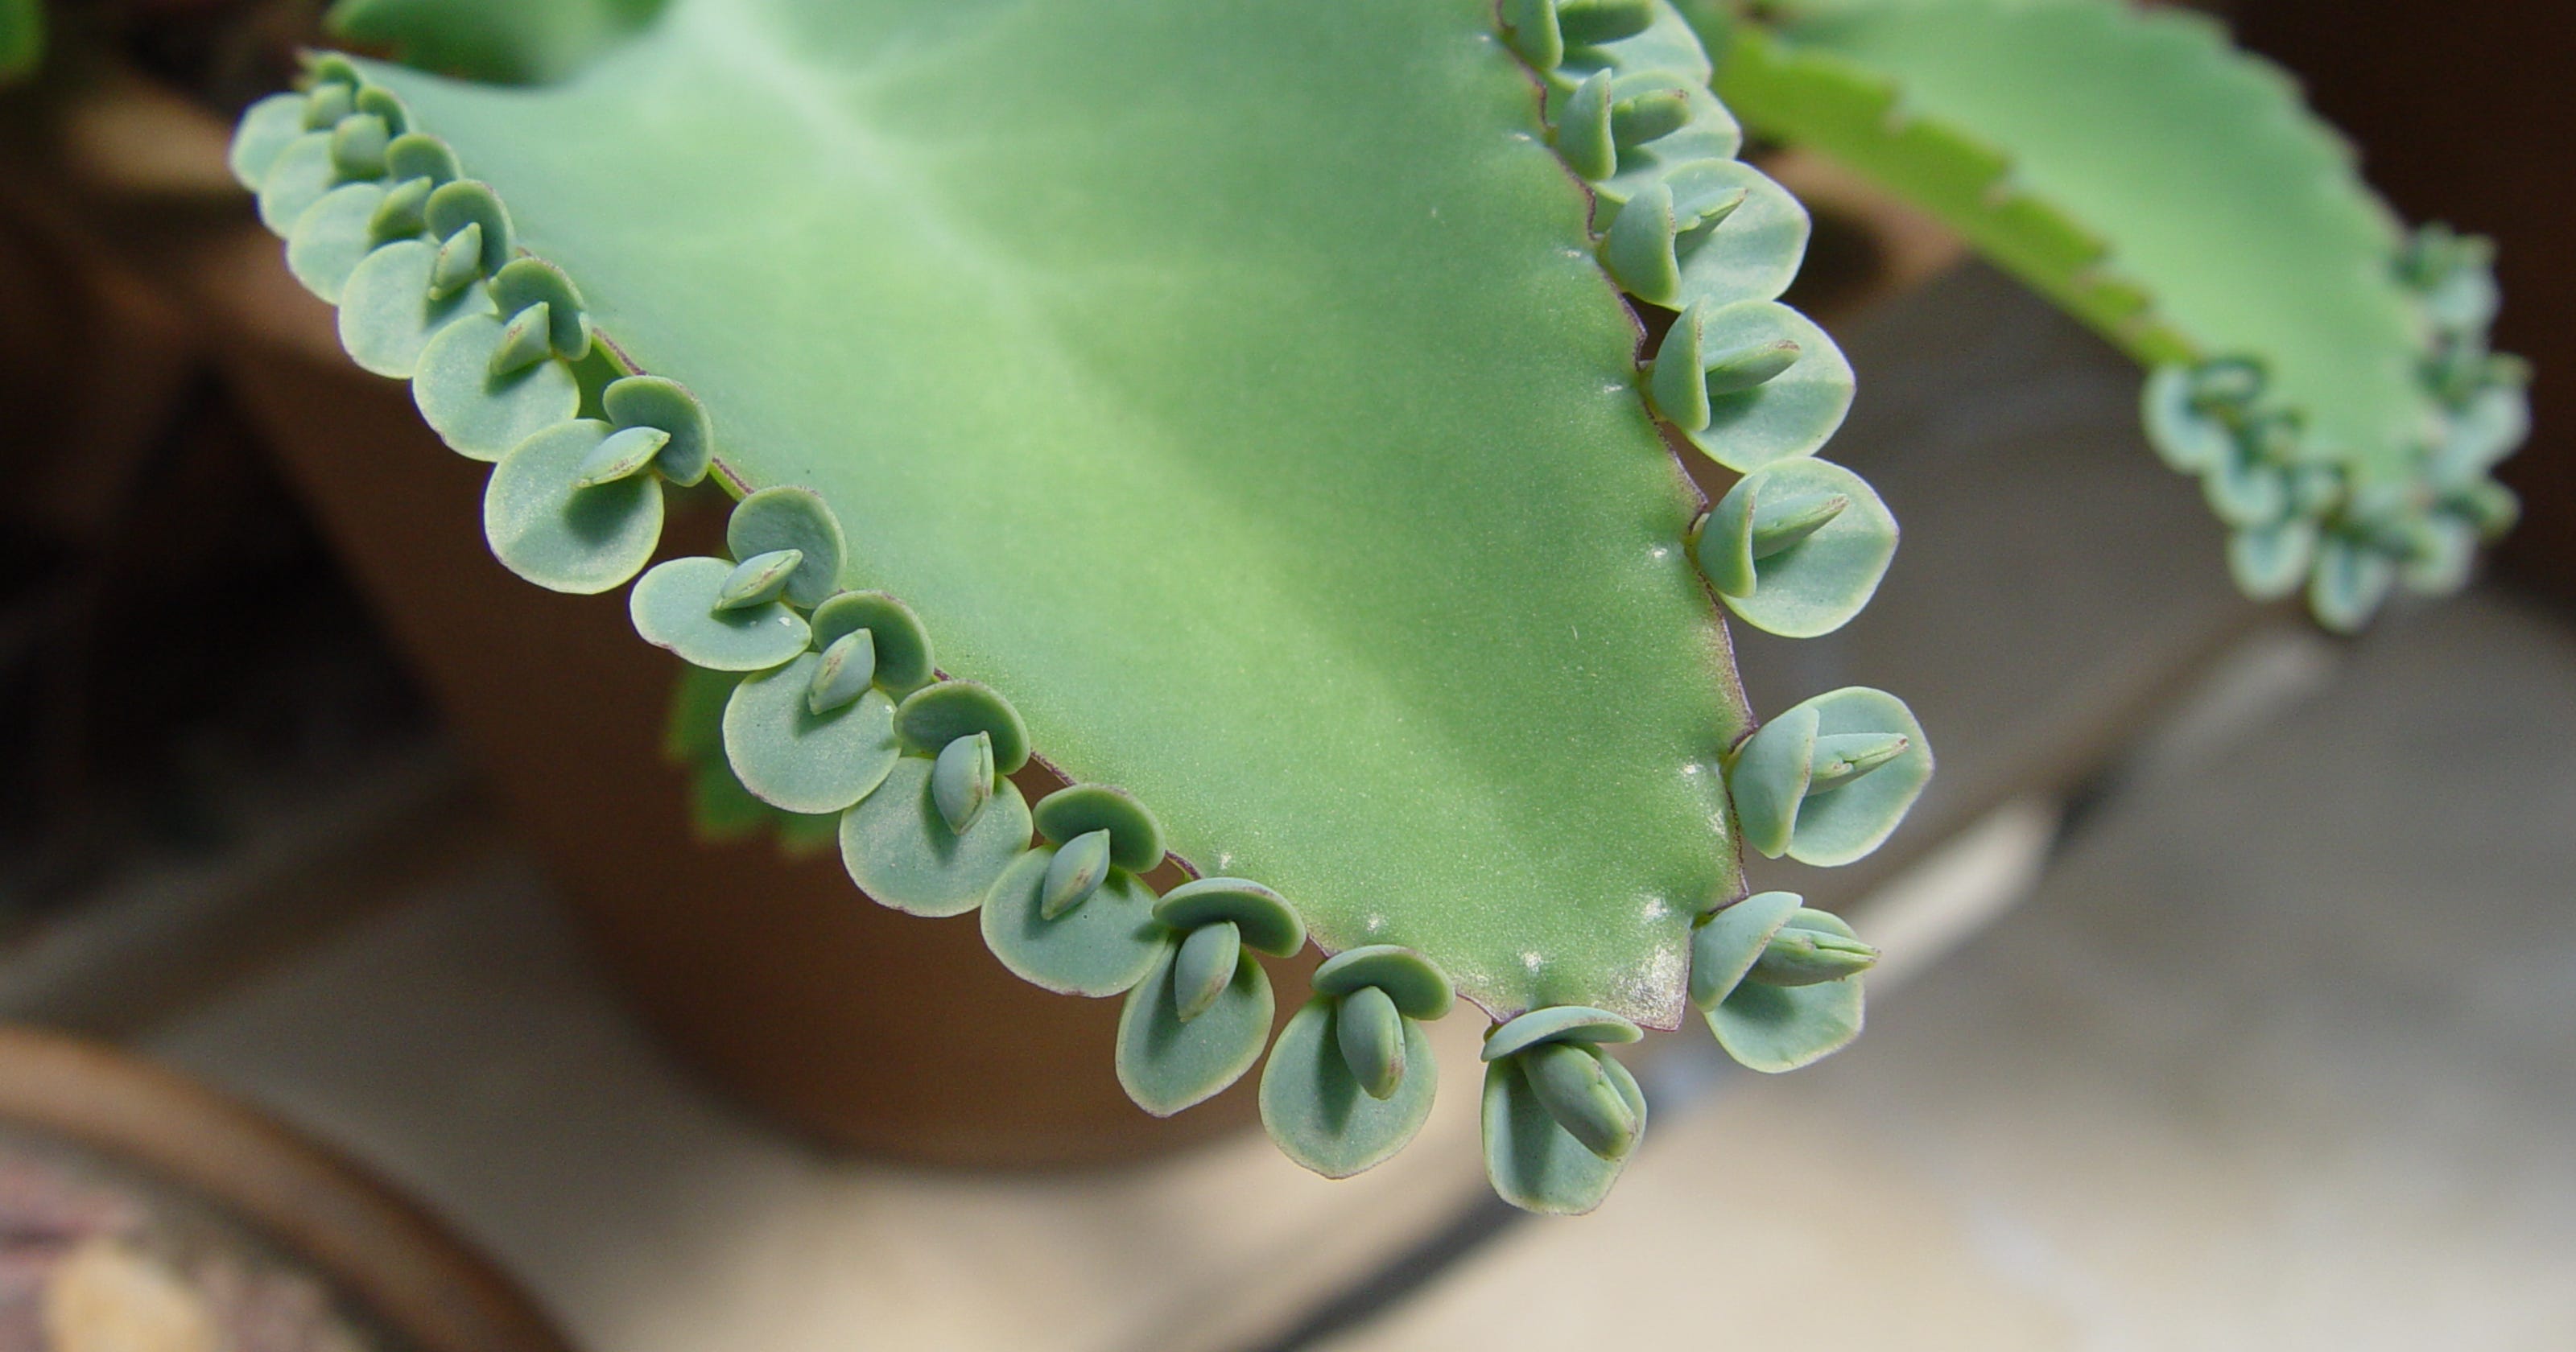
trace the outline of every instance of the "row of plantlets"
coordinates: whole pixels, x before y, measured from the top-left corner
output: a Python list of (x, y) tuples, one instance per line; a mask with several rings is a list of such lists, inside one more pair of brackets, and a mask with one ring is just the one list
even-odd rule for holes
[[(527, 193), (591, 194), (601, 219), (557, 248), (691, 248), (607, 200), (622, 172), (579, 98), (626, 100), (616, 125), (643, 132), (668, 121), (656, 70), (703, 72), (708, 34), (778, 18), (746, 0), (697, 0), (568, 85), (566, 111), (333, 55), (313, 60), (305, 89), (259, 102), (241, 121), (232, 162), (305, 287), (333, 304), (352, 360), (410, 385), (423, 419), (460, 455), (490, 463), (483, 526), (496, 558), (528, 581), (567, 594), (626, 590), (635, 631), (694, 669), (674, 747), (700, 761), (700, 801), (722, 813), (752, 801), (838, 851), (855, 885), (879, 904), (925, 918), (975, 915), (994, 958), (1031, 983), (1072, 996), (1123, 1001), (1114, 1061), (1121, 1084), (1145, 1111), (1168, 1116), (1221, 1092), (1262, 1060), (1261, 1117), (1288, 1156), (1327, 1177), (1357, 1174), (1399, 1151), (1426, 1119), (1437, 1075), (1422, 1027), (1467, 994), (1499, 1018), (1483, 1044), (1485, 1163), (1501, 1196), (1532, 1211), (1579, 1213), (1599, 1204), (1642, 1138), (1647, 1109), (1634, 1077), (1608, 1052), (1685, 997), (1733, 1058), (1761, 1072), (1796, 1069), (1846, 1045), (1862, 1027), (1862, 975), (1877, 955), (1840, 921), (1781, 891), (1747, 895), (1736, 849), (1832, 866), (1867, 855), (1894, 829), (1933, 769), (1923, 731), (1901, 701), (1872, 689), (1839, 689), (1752, 724), (1710, 595), (1745, 624), (1791, 638), (1835, 631), (1869, 600), (1895, 551), (1896, 522), (1858, 475), (1814, 456), (1848, 411), (1853, 374), (1829, 336), (1778, 300), (1805, 252), (1806, 212), (1748, 164), (1697, 36), (1664, 0), (1510, 0), (1490, 30), (1464, 5), (1405, 20), (1416, 47), (1318, 29), (1502, 125), (1443, 154), (1506, 157), (1522, 185), (1533, 140), (1580, 182), (1581, 193), (1435, 201), (1473, 230), (1528, 214), (1529, 266), (1606, 315), (1600, 280), (1679, 315), (1656, 352), (1590, 397), (1632, 469), (1661, 424), (1740, 478), (1717, 503), (1616, 563), (1644, 600), (1521, 618), (1567, 629), (1581, 661), (1619, 662), (1579, 645), (1630, 606), (1658, 624), (1692, 606), (1678, 649), (1707, 666), (1647, 799), (1698, 842), (1678, 885), (1642, 874), (1590, 912), (1436, 866), (1435, 831), (1404, 838), (1418, 881), (1387, 873), (1290, 890), (1212, 871), (1157, 895), (1143, 879), (1176, 844), (1139, 792), (1078, 779), (1030, 803), (1010, 777), (1036, 757), (1039, 726), (992, 683), (948, 674), (924, 617), (952, 609), (850, 582), (892, 571), (880, 529), (844, 530), (868, 497), (776, 469), (841, 453), (719, 427), (693, 368), (639, 369), (656, 301), (628, 284), (645, 275), (679, 290), (724, 288), (738, 251), (707, 246), (703, 275), (610, 267), (619, 304), (595, 308), (568, 269), (531, 251), (501, 194), (413, 109), (432, 106), (496, 157), (567, 141), (570, 188), (511, 165)], [(1664, 869), (1654, 818), (1608, 800), (1598, 821), (1556, 782), (1529, 793), (1577, 841)], [(657, 558), (667, 492), (712, 480), (736, 495), (722, 556)], [(1317, 809), (1269, 818), (1362, 832), (1397, 799), (1357, 772), (1317, 790)], [(1274, 1043), (1274, 990), (1259, 955), (1291, 956), (1312, 939), (1332, 953)], [(1167, 207), (1254, 236), (1266, 204), (1213, 194)], [(1659, 448), (1637, 518), (1651, 523), (1687, 490)], [(1259, 74), (1277, 46), (1199, 35), (1202, 55)], [(786, 319), (717, 339), (768, 344), (772, 371), (800, 349)], [(1106, 745), (1048, 694), (1071, 767)], [(1256, 854), (1267, 829), (1189, 852), (1184, 866)], [(852, 471), (898, 491), (909, 464), (848, 452)], [(1438, 572), (1374, 579), (1409, 614)], [(1663, 719), (1644, 680), (1604, 726)], [(1057, 598), (1113, 589), (1077, 567), (1044, 583)], [(780, 174), (832, 175), (801, 145), (778, 152)], [(1014, 668), (1006, 646), (977, 641), (965, 669)], [(963, 515), (998, 540), (994, 494)], [(1279, 774), (1331, 777), (1331, 750)], [(1644, 918), (1592, 939), (1612, 907)], [(1290, 717), (1247, 698), (1228, 717)], [(1051, 690), (1043, 652), (1019, 681)], [(1258, 568), (1229, 586), (1278, 586)], [(1375, 679), (1410, 679), (1388, 656)], [(1547, 765), (1492, 769), (1537, 780)], [(1278, 504), (1282, 531), (1305, 504)], [(1530, 490), (1528, 512), (1561, 510)]]

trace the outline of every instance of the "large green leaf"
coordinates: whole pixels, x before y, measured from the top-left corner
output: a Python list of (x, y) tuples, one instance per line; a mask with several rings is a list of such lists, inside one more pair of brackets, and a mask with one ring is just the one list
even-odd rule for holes
[(836, 510), (850, 542), (841, 582), (904, 596), (937, 637), (942, 667), (1008, 692), (1040, 750), (1074, 778), (1120, 783), (1157, 808), (1177, 853), (1205, 868), (1259, 877), (1296, 901), (1327, 948), (1391, 941), (1422, 950), (1495, 1011), (1580, 1000), (1668, 1026), (1677, 1021), (1691, 915), (1741, 890), (1719, 782), (1718, 754), (1748, 727), (1720, 626), (1680, 544), (1697, 506), (1637, 395), (1634, 325), (1589, 254), (1585, 196), (1544, 143), (1528, 72), (1497, 42), (1482, 0), (1351, 6), (681, 0), (654, 27), (560, 86), (506, 91), (369, 66), (508, 205), (524, 245), (577, 279), (591, 319), (634, 366), (686, 382), (713, 417), (721, 477), (740, 487), (809, 484)]
[(413, 66), (462, 77), (516, 83), (547, 83), (565, 78), (604, 51), (637, 32), (657, 15), (668, 0), (336, 0), (325, 19), (330, 33), (352, 44), (383, 47)]
[(2406, 567), (2421, 586), (2455, 585), (2453, 535), (2501, 525), (2483, 471), (2519, 438), (2519, 376), (2484, 353), (2492, 295), (2478, 258), (2427, 259), (2450, 248), (2447, 234), (2414, 242), (2357, 176), (2350, 147), (2303, 108), (2292, 80), (2271, 65), (2231, 47), (2221, 27), (2201, 15), (2110, 0), (1796, 0), (1741, 21), (1728, 0), (1688, 0), (1684, 8), (1722, 51), (1717, 87), (1750, 125), (1839, 159), (1937, 213), (1979, 248), (2152, 366), (2181, 368), (2219, 358), (2248, 358), (2265, 380), (2246, 414), (2277, 421), (2267, 440), (2242, 427), (2249, 449), (2195, 463), (2161, 418), (2150, 427), (2177, 466), (2205, 476), (2213, 505), (2237, 532), (2237, 574), (2257, 594), (2282, 592), (2317, 571), (2310, 598), (2329, 623), (2357, 622), (2376, 600), (2332, 587), (2336, 542)]

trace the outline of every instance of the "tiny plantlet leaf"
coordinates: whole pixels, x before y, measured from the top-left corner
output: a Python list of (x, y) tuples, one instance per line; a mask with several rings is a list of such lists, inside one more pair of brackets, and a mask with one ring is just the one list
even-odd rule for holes
[(1694, 931), (1689, 988), (1690, 1002), (1703, 1012), (1713, 1009), (1740, 983), (1763, 954), (1770, 939), (1801, 908), (1802, 900), (1796, 893), (1769, 890), (1730, 904), (1704, 919)]
[(342, 346), (361, 368), (382, 376), (403, 379), (413, 377), (426, 346), (450, 323), (469, 316), (494, 316), (497, 312), (482, 284), (469, 278), (459, 286), (439, 287), (433, 281), (441, 251), (425, 241), (405, 240), (375, 249), (355, 268), (342, 287), (337, 325)]
[(1856, 976), (1874, 966), (1879, 956), (1878, 950), (1854, 938), (1792, 924), (1776, 931), (1748, 974), (1748, 979), (1775, 986), (1809, 986)]
[(355, 182), (331, 189), (300, 214), (288, 239), (287, 259), (290, 272), (316, 297), (336, 304), (341, 298), (347, 280), (379, 242), (374, 222), (387, 197), (385, 189), (372, 182)]
[(435, 185), (430, 178), (423, 176), (397, 180), (378, 201), (366, 225), (371, 249), (384, 243), (416, 237), (426, 229), (425, 208), (427, 199)]
[(1639, 1119), (1603, 1065), (1607, 1057), (1587, 1045), (1558, 1042), (1535, 1047), (1517, 1057), (1534, 1093), (1551, 1118), (1596, 1156), (1609, 1161), (1623, 1160), (1635, 1145)]
[(553, 355), (550, 339), (552, 326), (550, 304), (541, 301), (511, 315), (488, 359), (486, 369), (491, 379), (500, 380), (547, 360)]
[(727, 560), (703, 556), (669, 560), (648, 570), (629, 593), (629, 612), (639, 635), (696, 666), (725, 671), (760, 671), (783, 664), (807, 649), (811, 633), (804, 619), (776, 601), (759, 606), (723, 609), (716, 605), (719, 591), (736, 568)]
[(1027, 806), (1015, 786), (1004, 780), (996, 785), (992, 799), (964, 833), (952, 829), (933, 800), (931, 782), (934, 764), (928, 757), (901, 755), (881, 784), (842, 816), (839, 839), (844, 866), (860, 889), (881, 904), (916, 916), (939, 917), (965, 914), (977, 908), (1011, 864), (1025, 852), (1031, 831)]
[(688, 486), (702, 481), (711, 465), (714, 452), (713, 429), (702, 405), (678, 382), (648, 374), (624, 377), (609, 384), (602, 393), (602, 407), (609, 420), (623, 430), (656, 430), (666, 438), (655, 465), (657, 472), (675, 485)]
[[(846, 633), (823, 648), (807, 694), (808, 709), (819, 715), (849, 703), (869, 689), (875, 676), (876, 662), (873, 631), (861, 628)], [(985, 751), (989, 758), (989, 740)], [(819, 631), (813, 637), (821, 639)]]
[[(974, 824), (992, 798), (995, 776), (990, 734), (981, 731), (952, 741), (936, 757), (932, 778), (933, 797), (941, 816), (952, 831), (962, 834)], [(887, 746), (892, 747), (892, 704), (888, 702)]]
[(1290, 956), (1302, 948), (1307, 938), (1304, 924), (1293, 906), (1271, 889), (1242, 878), (1210, 877), (1182, 884), (1164, 895), (1155, 906), (1156, 919), (1174, 930), (1186, 932), (1205, 926), (1222, 923), (1238, 926), (1243, 944), (1275, 956)]
[(1311, 978), (1311, 986), (1319, 995), (1344, 996), (1372, 986), (1386, 992), (1403, 1015), (1416, 1020), (1439, 1019), (1450, 1010), (1455, 992), (1447, 977), (1420, 952), (1394, 945), (1370, 945), (1336, 954), (1320, 965)]
[[(1714, 1005), (1705, 1008), (1705, 1018), (1723, 1049), (1740, 1064), (1762, 1073), (1780, 1073), (1804, 1067), (1850, 1044), (1863, 1028), (1863, 979), (1856, 974), (1839, 979), (1799, 985), (1784, 985), (1751, 979), (1741, 980)], [(1829, 913), (1800, 909), (1772, 937), (1793, 928), (1816, 932), (1820, 942), (1858, 943), (1849, 926)]]
[(1239, 928), (1231, 921), (1219, 921), (1184, 932), (1174, 959), (1173, 986), (1176, 1018), (1186, 1024), (1208, 1010), (1222, 993), (1244, 956)]
[(430, 292), (433, 297), (445, 296), (481, 279), (483, 250), (482, 227), (479, 222), (469, 221), (439, 244), (431, 270)]
[[(883, 592), (843, 592), (828, 599), (813, 609), (811, 620), (815, 643), (828, 647), (864, 629), (874, 656), (874, 681), (894, 694), (907, 695), (929, 683), (936, 674), (929, 634), (905, 602)], [(1016, 767), (998, 766), (1006, 772)]]
[(1236, 963), (1218, 992), (1185, 1021), (1181, 1014), (1179, 941), (1159, 945), (1153, 969), (1127, 993), (1119, 1021), (1116, 1061), (1117, 1076), (1132, 1100), (1155, 1116), (1169, 1116), (1217, 1094), (1237, 1080), (1258, 1060), (1270, 1033), (1275, 998), (1265, 972), (1251, 955), (1238, 949)]
[[(1546, 1214), (1581, 1214), (1596, 1209), (1616, 1181), (1626, 1158), (1606, 1159), (1563, 1128), (1530, 1083), (1518, 1056), (1488, 1062), (1481, 1111), (1483, 1150), (1489, 1180), (1505, 1201), (1523, 1209)], [(1641, 1137), (1646, 1121), (1646, 1103), (1631, 1074), (1616, 1061), (1602, 1056), (1599, 1070), (1635, 1120), (1630, 1139)]]
[(1133, 875), (1112, 865), (1084, 904), (1049, 916), (1042, 905), (1050, 870), (1063, 851), (1042, 845), (1017, 857), (990, 889), (979, 920), (986, 945), (1009, 970), (1035, 985), (1063, 994), (1101, 998), (1125, 993), (1147, 975), (1166, 943), (1169, 932), (1152, 918), (1153, 892)]
[(527, 438), (574, 417), (581, 399), (576, 378), (563, 363), (541, 358), (514, 370), (495, 373), (501, 353), (515, 343), (542, 342), (542, 334), (525, 325), (515, 331), (490, 315), (466, 315), (449, 321), (422, 349), (413, 379), (413, 398), (425, 420), (453, 450), (471, 459), (493, 461)]
[(1141, 873), (1159, 863), (1165, 854), (1165, 840), (1158, 818), (1137, 799), (1122, 789), (1107, 785), (1082, 784), (1065, 787), (1041, 801), (1036, 812), (1037, 829), (1049, 839), (1062, 842), (1103, 829), (1109, 833), (1114, 861), (1121, 866)]
[(1385, 1100), (1397, 1090), (1407, 1073), (1405, 1023), (1392, 998), (1378, 987), (1368, 985), (1343, 996), (1335, 1016), (1337, 1045), (1353, 1080), (1371, 1097)]
[(633, 477), (649, 467), (670, 439), (667, 433), (653, 427), (629, 427), (607, 434), (578, 467), (574, 481), (577, 487), (593, 487)]
[(1429, 1041), (1418, 1022), (1399, 1020), (1403, 1048), (1390, 1094), (1372, 1095), (1353, 1073), (1343, 1023), (1354, 1001), (1318, 995), (1294, 1014), (1271, 1048), (1260, 1085), (1260, 1110), (1266, 1129), (1288, 1158), (1325, 1178), (1349, 1178), (1393, 1156), (1419, 1132), (1433, 1105), (1437, 1074)]
[[(1776, 462), (1811, 455), (1839, 429), (1852, 404), (1854, 381), (1848, 362), (1821, 329), (1795, 311), (1767, 300), (1712, 307), (1695, 306), (1683, 313), (1656, 354), (1649, 383), (1656, 408), (1714, 461), (1742, 473)], [(1798, 359), (1774, 370), (1770, 367), (1784, 351)]]
[(386, 152), (393, 134), (382, 117), (366, 113), (356, 113), (341, 120), (332, 131), (331, 154), (334, 170), (342, 180), (370, 180), (380, 177), (387, 171)]
[(1930, 777), (1933, 761), (1919, 724), (1901, 701), (1876, 690), (1851, 686), (1806, 700), (1764, 726), (1738, 750), (1727, 775), (1748, 845), (1773, 858), (1782, 854), (1818, 866), (1836, 866), (1867, 855), (1893, 831)]
[(737, 558), (786, 551), (794, 552), (798, 562), (783, 582), (786, 598), (799, 607), (814, 607), (836, 593), (846, 547), (840, 524), (829, 506), (811, 489), (786, 484), (753, 492), (737, 505), (728, 521), (727, 545)]
[[(905, 697), (898, 709), (897, 729), (912, 750), (930, 756), (957, 738), (981, 731), (990, 735), (998, 773), (1012, 774), (1028, 762), (1031, 748), (1027, 729), (1013, 705), (992, 688), (974, 681), (950, 680), (920, 689)], [(880, 670), (885, 667), (884, 644), (880, 630)], [(1050, 839), (1063, 840), (1063, 835), (1050, 835)]]
[(1057, 849), (1046, 867), (1041, 893), (1040, 916), (1052, 921), (1089, 900), (1113, 868), (1111, 834), (1107, 829), (1095, 829), (1074, 836)]
[(842, 812), (878, 788), (895, 768), (899, 752), (893, 732), (893, 701), (871, 690), (856, 700), (817, 714), (808, 699), (822, 656), (807, 652), (778, 667), (751, 675), (740, 682), (726, 705), (722, 724), (724, 753), (743, 786), (762, 801), (787, 812), (818, 815)]
[(624, 584), (646, 566), (658, 543), (665, 517), (661, 485), (649, 479), (586, 483), (583, 471), (614, 438), (605, 423), (576, 418), (530, 436), (499, 461), (485, 486), (483, 529), (496, 558), (521, 577), (555, 591), (594, 595)]
[(717, 589), (712, 608), (718, 610), (734, 610), (758, 607), (778, 600), (785, 591), (789, 577), (803, 562), (802, 552), (794, 549), (778, 549), (744, 558), (729, 573)]

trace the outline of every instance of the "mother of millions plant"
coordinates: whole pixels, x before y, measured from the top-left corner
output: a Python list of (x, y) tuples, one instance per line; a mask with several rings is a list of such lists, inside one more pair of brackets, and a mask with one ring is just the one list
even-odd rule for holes
[[(705, 815), (831, 841), (868, 898), (923, 917), (975, 913), (995, 959), (1042, 988), (1123, 1003), (1114, 1061), (1134, 1101), (1165, 1116), (1212, 1096), (1261, 1062), (1261, 1116), (1291, 1159), (1337, 1178), (1387, 1159), (1421, 1127), (1436, 1081), (1422, 1027), (1464, 997), (1485, 1013), (1484, 1158), (1503, 1198), (1541, 1212), (1597, 1206), (1642, 1136), (1647, 1104), (1609, 1047), (1698, 1014), (1733, 1058), (1761, 1072), (1808, 1065), (1857, 1035), (1871, 949), (1837, 918), (1747, 883), (1742, 852), (1840, 865), (1884, 841), (1932, 773), (1924, 731), (1895, 696), (1848, 687), (1757, 720), (1735, 675), (1727, 616), (1789, 639), (1838, 629), (1871, 597), (1897, 545), (1896, 522), (1856, 474), (1815, 456), (1849, 409), (1853, 375), (1829, 336), (1778, 300), (1803, 257), (1807, 214), (1746, 162), (1728, 96), (1954, 211), (1970, 236), (2156, 364), (2148, 415), (2164, 453), (2211, 484), (2250, 587), (2299, 571), (2330, 622), (2358, 622), (2389, 572), (2446, 583), (2509, 507), (2482, 472), (2510, 441), (2512, 372), (2478, 338), (2492, 302), (2474, 245), (2436, 234), (2402, 250), (2329, 142), (2243, 57), (2097, 0), (1893, 0), (1784, 21), (1692, 0), (1402, 0), (1259, 6), (1160, 0), (343, 0), (336, 31), (424, 70), (331, 53), (241, 119), (232, 165), (362, 368), (408, 381), (423, 418), (460, 455), (491, 463), (482, 524), (500, 562), (543, 588), (626, 593), (636, 631), (691, 666), (674, 730)], [(2141, 145), (2186, 112), (2332, 164), (2278, 193), (2312, 210), (2276, 230), (2380, 269), (2287, 274), (2265, 240), (2228, 240), (2146, 189), (2086, 195), (2134, 145), (2028, 123), (2047, 90), (2007, 99), (1966, 73), (1989, 45), (2036, 87), (2076, 38), (1950, 41), (1954, 8), (2006, 32), (2048, 10), (2121, 57)], [(708, 481), (735, 497), (723, 556), (656, 559), (667, 491)], [(2031, 135), (2030, 196), (1966, 131), (1893, 117), (1876, 59), (1965, 125)], [(1330, 955), (1277, 1042), (1264, 964), (1312, 941)], [(1676, 458), (1704, 457), (1738, 477), (1710, 506)], [(1010, 776), (1042, 755), (1067, 784), (1030, 803)], [(2265, 191), (2261, 167), (2209, 171), (2214, 193)], [(2385, 332), (2335, 335), (2350, 314), (2401, 310)], [(1191, 878), (1158, 896), (1141, 878), (1170, 856)]]

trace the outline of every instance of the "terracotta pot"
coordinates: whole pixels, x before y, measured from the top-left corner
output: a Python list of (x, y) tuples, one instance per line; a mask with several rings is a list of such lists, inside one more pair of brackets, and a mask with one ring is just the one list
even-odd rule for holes
[[(389, 1335), (387, 1345), (419, 1352), (568, 1352), (570, 1347), (523, 1292), (423, 1210), (356, 1166), (246, 1107), (160, 1068), (108, 1048), (13, 1027), (0, 1027), (0, 1156), (10, 1184), (0, 1207), (10, 1228), (10, 1308), (0, 1320), (0, 1343), (28, 1347), (36, 1312), (86, 1332), (86, 1346), (204, 1346), (211, 1328), (251, 1323), (272, 1339), (353, 1316)], [(192, 1240), (164, 1256), (155, 1241)]]

